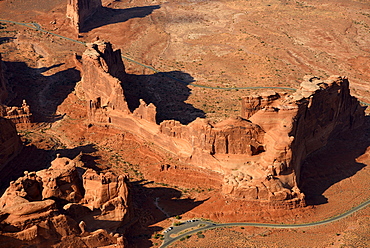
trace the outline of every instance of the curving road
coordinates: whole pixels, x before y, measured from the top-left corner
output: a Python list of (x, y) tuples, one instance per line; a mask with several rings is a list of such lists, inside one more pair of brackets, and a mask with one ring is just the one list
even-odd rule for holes
[[(316, 226), (327, 224), (344, 218), (370, 205), (370, 199), (357, 206), (341, 214), (321, 221), (308, 223), (298, 224), (279, 224), (257, 223), (240, 222), (230, 223), (226, 223), (218, 224), (204, 221), (200, 221), (196, 222), (197, 227), (201, 224), (206, 225), (187, 232), (184, 232), (187, 229), (194, 227), (194, 222), (189, 224), (185, 222), (185, 223), (179, 226), (175, 227), (170, 231), (164, 235), (164, 241), (160, 248), (166, 247), (175, 242), (189, 235), (202, 231), (209, 229), (217, 228), (222, 227), (245, 226), (259, 227), (272, 228), (281, 228), (279, 229), (288, 228), (300, 228)], [(183, 233), (174, 238), (170, 237), (171, 234), (177, 234), (181, 232)]]
[[(164, 235), (165, 239), (161, 247), (163, 248), (184, 237), (191, 234), (213, 228), (221, 227), (242, 226), (264, 227), (271, 228), (298, 228), (316, 226), (325, 224), (333, 222), (341, 219), (346, 217), (363, 208), (364, 208), (370, 204), (370, 199), (352, 209), (346, 212), (336, 216), (321, 221), (309, 223), (301, 224), (279, 224), (257, 223), (245, 223), (241, 222), (231, 223), (216, 224), (211, 222), (201, 221), (186, 223), (177, 227), (174, 227), (174, 229)], [(252, 87), (235, 87), (231, 88), (221, 87), (215, 87), (196, 84), (192, 83), (188, 83), (184, 81), (171, 76), (166, 73), (159, 71), (151, 66), (145, 65), (132, 59), (122, 55), (122, 58), (151, 70), (164, 76), (184, 84), (202, 88), (224, 90), (230, 90), (235, 89), (241, 90), (248, 89), (275, 89), (290, 90), (294, 91), (297, 89), (286, 87), (258, 87), (260, 86)], [(37, 23), (24, 23), (8, 20), (4, 20), (0, 19), (0, 22), (11, 23), (23, 26), (58, 37), (67, 40), (84, 45), (87, 43), (80, 41), (76, 40), (50, 32), (45, 30)], [(174, 238), (171, 238), (170, 235), (177, 231), (177, 234), (186, 230), (186, 229), (196, 227), (202, 224), (206, 226), (197, 228), (193, 230), (184, 233)], [(370, 106), (370, 104), (360, 101), (361, 104), (365, 105)]]
[[(258, 87), (260, 86), (252, 87), (235, 87), (231, 88), (223, 87), (215, 87), (202, 85), (191, 83), (189, 83), (174, 77), (164, 72), (162, 72), (150, 66), (143, 64), (128, 57), (121, 55), (125, 60), (132, 62), (151, 70), (164, 76), (184, 84), (189, 85), (196, 87), (206, 88), (211, 89), (226, 90), (239, 89), (237, 90), (250, 89), (275, 89), (290, 90), (294, 91), (297, 89), (286, 87), (262, 87), (264, 86)], [(55, 36), (63, 39), (84, 45), (87, 43), (80, 41), (70, 38), (42, 29), (42, 27), (37, 23), (25, 23), (8, 20), (6, 20), (0, 19), (0, 22), (3, 22), (10, 23), (23, 26)]]
[[(216, 87), (190, 83), (184, 81), (167, 74), (167, 73), (159, 71), (151, 66), (146, 65), (132, 59), (128, 57), (121, 55), (123, 59), (139, 65), (151, 70), (168, 78), (170, 78), (178, 82), (196, 87), (204, 88), (208, 89), (227, 90), (238, 90), (261, 89), (274, 89), (285, 90), (296, 91), (296, 89), (294, 88), (286, 87), (272, 86), (266, 87), (262, 86), (240, 87)], [(43, 29), (42, 28), (38, 23), (25, 23), (8, 20), (4, 20), (0, 19), (0, 22), (12, 23), (14, 24), (23, 26), (55, 36), (63, 39), (84, 45), (86, 45), (86, 42), (79, 41), (74, 39), (63, 36)], [(370, 103), (359, 101), (362, 105), (370, 106)]]

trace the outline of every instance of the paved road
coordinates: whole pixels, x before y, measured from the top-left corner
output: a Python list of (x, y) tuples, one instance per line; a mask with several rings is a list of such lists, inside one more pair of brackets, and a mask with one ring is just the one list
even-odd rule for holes
[[(191, 86), (210, 89), (223, 90), (238, 90), (261, 89), (274, 89), (285, 90), (296, 91), (296, 89), (294, 88), (286, 87), (272, 86), (266, 87), (262, 86), (242, 87), (216, 87), (190, 83), (184, 81), (174, 77), (165, 72), (162, 72), (150, 66), (143, 64), (128, 57), (121, 55), (123, 59), (137, 64), (153, 71), (162, 75), (166, 77), (187, 85), (191, 85)], [(8, 20), (4, 20), (0, 19), (0, 22), (12, 23), (18, 25), (24, 26), (35, 30), (50, 34), (57, 37), (71, 41), (77, 43), (84, 45), (86, 45), (86, 43), (81, 41), (76, 40), (42, 29), (42, 27), (37, 23), (24, 23)], [(368, 103), (360, 101), (361, 104), (365, 105), (370, 106), (370, 103)]]
[[(161, 247), (165, 247), (178, 240), (189, 235), (194, 233), (212, 228), (219, 227), (242, 226), (266, 227), (275, 228), (294, 228), (307, 227), (321, 225), (336, 221), (345, 217), (369, 205), (370, 203), (370, 199), (356, 207), (342, 214), (322, 221), (303, 224), (277, 224), (255, 223), (231, 223), (217, 224), (209, 222), (201, 221), (186, 223), (180, 226), (174, 227), (174, 229), (169, 232), (165, 234), (164, 242)], [(132, 59), (122, 55), (122, 59), (123, 58), (129, 61), (137, 64), (149, 69), (164, 76), (172, 79), (184, 84), (203, 88), (223, 90), (229, 90), (236, 89), (240, 90), (247, 89), (275, 89), (290, 90), (294, 91), (297, 89), (286, 87), (237, 87), (233, 88), (215, 87), (189, 83), (171, 76), (166, 73), (160, 71), (150, 66), (145, 65)], [(41, 26), (37, 23), (24, 23), (7, 20), (0, 19), (0, 22), (12, 23), (17, 25), (21, 25), (35, 30), (50, 34), (54, 36), (84, 45), (87, 43), (80, 41), (76, 40), (53, 33), (49, 31), (43, 30)], [(178, 233), (190, 228), (200, 225), (201, 224), (205, 225), (204, 227), (200, 227), (192, 231), (187, 232), (178, 236), (175, 238), (171, 238), (170, 235), (174, 233)], [(360, 102), (364, 105), (370, 106), (370, 103)]]
[[(210, 222), (204, 221), (199, 221), (190, 223), (186, 222), (179, 226), (173, 227), (173, 229), (164, 235), (164, 241), (160, 248), (164, 248), (177, 241), (189, 235), (196, 233), (200, 231), (204, 231), (208, 229), (223, 227), (244, 226), (262, 227), (271, 228), (281, 228), (279, 229), (288, 228), (298, 228), (309, 227), (327, 224), (344, 218), (366, 207), (370, 204), (370, 199), (357, 206), (339, 215), (321, 221), (308, 223), (298, 224), (279, 224), (257, 223), (240, 222), (230, 223), (224, 223), (218, 224)], [(195, 229), (181, 234), (173, 238), (169, 236), (175, 233), (175, 235), (183, 231), (192, 227), (198, 226), (201, 224), (206, 225)]]
[[(184, 84), (189, 85), (196, 87), (206, 88), (211, 89), (226, 90), (239, 89), (237, 90), (250, 89), (275, 89), (290, 90), (294, 91), (297, 89), (286, 87), (236, 87), (232, 88), (222, 87), (215, 87), (189, 83), (174, 77), (168, 74), (169, 73), (162, 72), (150, 66), (143, 64), (128, 57), (122, 55), (122, 58), (151, 70), (164, 76)], [(76, 40), (48, 31), (44, 30), (38, 23), (24, 23), (8, 20), (4, 20), (0, 19), (0, 22), (12, 23), (18, 25), (24, 26), (35, 30), (50, 34), (57, 37), (71, 41), (77, 43), (84, 45), (86, 45), (86, 43), (81, 41)]]

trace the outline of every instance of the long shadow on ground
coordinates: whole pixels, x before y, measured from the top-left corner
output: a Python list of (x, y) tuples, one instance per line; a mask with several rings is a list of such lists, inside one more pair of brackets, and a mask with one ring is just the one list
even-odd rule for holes
[(335, 132), (336, 133), (335, 137), (331, 137), (327, 145), (308, 156), (302, 166), (301, 177), (301, 183), (300, 188), (306, 196), (306, 203), (309, 205), (316, 205), (328, 203), (328, 199), (323, 194), (330, 186), (354, 175), (367, 165), (356, 162), (356, 158), (362, 155), (370, 145), (370, 116), (366, 116), (364, 126), (355, 130), (343, 133)]
[(39, 122), (51, 122), (56, 120), (57, 118), (54, 114), (57, 108), (73, 90), (77, 82), (81, 79), (79, 71), (74, 68), (70, 68), (56, 72), (56, 73), (49, 76), (44, 76), (42, 73), (46, 72), (54, 68), (57, 68), (64, 64), (56, 64), (49, 67), (37, 68), (32, 68), (23, 62), (5, 62), (7, 78), (9, 82), (8, 88), (9, 94), (6, 104), (10, 106), (21, 106), (23, 98), (25, 99), (29, 105), (34, 117), (34, 121)]
[[(190, 198), (180, 199), (182, 192), (177, 189), (166, 187), (147, 187), (146, 184), (151, 184), (152, 182), (144, 183), (140, 181), (132, 183), (133, 201), (135, 205), (135, 214), (138, 218), (138, 221), (135, 225), (131, 226), (126, 235), (131, 248), (139, 248), (152, 247), (153, 243), (149, 239), (156, 233), (161, 233), (164, 228), (154, 225), (170, 217), (174, 217), (185, 213), (202, 204), (205, 201), (196, 201)], [(163, 241), (158, 239), (158, 245)], [(155, 204), (157, 198), (158, 208)], [(159, 206), (162, 210), (158, 209)]]
[(124, 22), (134, 18), (142, 18), (151, 14), (155, 10), (160, 8), (160, 5), (154, 5), (150, 6), (147, 6), (130, 8), (126, 9), (114, 9), (106, 7), (101, 8), (91, 17), (86, 21), (80, 31), (82, 33), (88, 32), (96, 28), (104, 26), (111, 24)]
[[(75, 85), (81, 78), (80, 72), (74, 68), (70, 68), (59, 71), (49, 76), (44, 76), (43, 73), (55, 68), (62, 66), (64, 64), (56, 64), (49, 67), (39, 68), (29, 68), (25, 62), (5, 62), (7, 69), (8, 81), (10, 82), (8, 87), (9, 95), (6, 104), (10, 106), (21, 106), (23, 98), (30, 106), (35, 122), (53, 122), (63, 117), (55, 115), (57, 108), (67, 97), (74, 89)], [(156, 120), (158, 124), (164, 120), (177, 120), (183, 124), (187, 124), (193, 121), (198, 117), (205, 118), (205, 113), (201, 110), (185, 102), (191, 94), (191, 89), (187, 86), (194, 81), (193, 77), (185, 72), (177, 71), (166, 72), (170, 77), (163, 76), (163, 72), (149, 75), (134, 75), (130, 74), (119, 76), (125, 93), (130, 110), (133, 111), (140, 105), (139, 99), (143, 99), (147, 104), (152, 103), (156, 106), (157, 112)], [(181, 82), (170, 78), (171, 77), (181, 79)]]
[(147, 104), (152, 103), (156, 106), (157, 112), (156, 120), (158, 124), (164, 120), (176, 120), (183, 124), (187, 124), (193, 121), (197, 118), (205, 118), (205, 113), (201, 110), (196, 108), (192, 105), (185, 102), (191, 94), (191, 89), (187, 86), (194, 81), (193, 77), (185, 72), (177, 71), (166, 72), (166, 74), (173, 78), (180, 79), (182, 82), (177, 81), (163, 75), (163, 73), (158, 73), (150, 75), (126, 75), (125, 81), (122, 85), (127, 99), (130, 110), (132, 111), (139, 106), (139, 99), (143, 99)]

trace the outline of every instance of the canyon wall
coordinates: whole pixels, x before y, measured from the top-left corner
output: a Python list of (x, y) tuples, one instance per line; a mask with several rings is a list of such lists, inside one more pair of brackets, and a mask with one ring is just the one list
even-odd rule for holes
[(6, 83), (3, 70), (4, 64), (3, 66), (2, 57), (0, 53), (0, 103), (3, 103), (7, 97)]
[(129, 198), (130, 191), (127, 176), (116, 176), (112, 173), (98, 173), (90, 169), (86, 169), (78, 156), (73, 160), (63, 157), (57, 157), (48, 169), (35, 172), (25, 172), (24, 176), (10, 183), (9, 187), (0, 199), (0, 242), (4, 245), (8, 243), (14, 245), (14, 238), (19, 245), (26, 243), (36, 245), (40, 244), (50, 247), (55, 244), (60, 246), (93, 247), (116, 244), (116, 247), (124, 247), (123, 237), (115, 236), (109, 233), (114, 232), (120, 227), (129, 224), (132, 219), (132, 207)]
[(219, 173), (224, 177), (222, 190), (226, 196), (255, 201), (283, 201), (295, 205), (304, 204), (304, 196), (298, 188), (301, 164), (307, 155), (325, 145), (329, 137), (335, 134), (336, 130), (347, 130), (359, 127), (363, 122), (364, 111), (356, 99), (349, 94), (348, 79), (341, 77), (331, 77), (327, 80), (323, 81), (313, 77), (306, 77), (299, 90), (294, 95), (282, 95), (269, 91), (257, 96), (250, 96), (242, 99), (242, 117), (231, 118), (215, 124), (199, 118), (187, 125), (174, 120), (165, 120), (158, 125), (155, 121), (156, 107), (141, 100), (138, 108), (131, 112), (128, 107), (122, 85), (129, 83), (110, 73), (108, 61), (114, 61), (120, 64), (115, 66), (122, 76), (124, 68), (119, 58), (119, 51), (113, 52), (111, 44), (99, 41), (89, 45), (82, 57), (82, 78), (76, 94), (88, 102), (87, 107), (90, 122), (113, 126), (133, 133), (169, 152), (175, 154), (183, 162)]
[(100, 0), (68, 0), (66, 15), (71, 21), (71, 25), (79, 32), (82, 30), (86, 21), (93, 16), (93, 14), (99, 10), (102, 6), (102, 1)]
[(12, 121), (4, 118), (6, 114), (7, 107), (3, 103), (3, 102), (7, 96), (6, 84), (1, 57), (0, 53), (0, 171), (6, 164), (9, 161), (17, 155), (22, 148), (22, 144), (14, 124)]

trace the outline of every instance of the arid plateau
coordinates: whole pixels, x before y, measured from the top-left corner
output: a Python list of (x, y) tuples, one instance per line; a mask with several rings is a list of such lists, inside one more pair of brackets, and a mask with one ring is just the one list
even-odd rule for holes
[(370, 117), (370, 3), (365, 0), (243, 0), (226, 1), (178, 0), (169, 1), (145, 0), (132, 1), (108, 0), (0, 0), (0, 247), (240, 247), (370, 247), (370, 215)]

